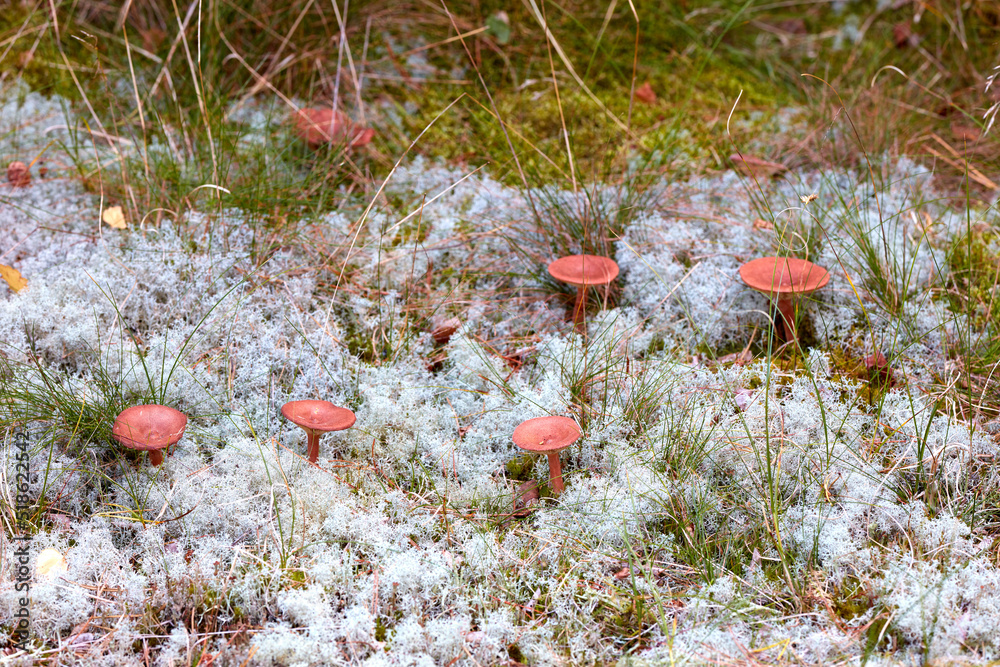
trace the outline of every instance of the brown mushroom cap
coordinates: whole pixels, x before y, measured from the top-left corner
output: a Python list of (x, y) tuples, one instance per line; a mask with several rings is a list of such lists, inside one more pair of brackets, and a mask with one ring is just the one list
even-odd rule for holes
[(576, 441), (581, 435), (581, 431), (573, 419), (561, 416), (547, 416), (526, 420), (515, 428), (512, 437), (514, 443), (520, 448), (527, 451), (546, 453), (561, 451)]
[(780, 297), (809, 294), (825, 286), (829, 280), (829, 274), (825, 269), (805, 260), (794, 258), (765, 257), (753, 260), (742, 265), (739, 270), (741, 278), (751, 288), (769, 295)]
[(356, 420), (356, 415), (349, 409), (336, 406), (326, 400), (300, 400), (286, 403), (281, 409), (283, 416), (309, 433), (317, 433), (343, 430), (352, 427)]
[(608, 284), (618, 276), (619, 268), (616, 262), (609, 258), (594, 255), (584, 254), (563, 257), (552, 262), (548, 267), (548, 271), (552, 277), (560, 281), (579, 287), (602, 285)]
[(118, 415), (113, 426), (112, 435), (120, 443), (126, 447), (136, 450), (145, 451), (160, 450), (176, 443), (182, 436), (187, 423), (187, 416), (175, 409), (162, 405), (146, 404), (127, 408)]

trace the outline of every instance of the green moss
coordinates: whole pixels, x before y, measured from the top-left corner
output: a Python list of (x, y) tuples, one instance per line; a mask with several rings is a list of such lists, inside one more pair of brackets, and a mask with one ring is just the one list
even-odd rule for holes
[(997, 253), (998, 247), (994, 241), (997, 237), (997, 230), (980, 225), (951, 244), (948, 259), (948, 266), (953, 287), (949, 294), (952, 309), (957, 312), (973, 314), (975, 327), (980, 329), (986, 321), (1000, 322), (1000, 299), (997, 287), (1000, 282), (1000, 257)]
[(533, 454), (526, 453), (508, 461), (505, 466), (508, 478), (514, 480), (521, 482), (526, 482), (532, 480), (532, 473), (538, 456)]

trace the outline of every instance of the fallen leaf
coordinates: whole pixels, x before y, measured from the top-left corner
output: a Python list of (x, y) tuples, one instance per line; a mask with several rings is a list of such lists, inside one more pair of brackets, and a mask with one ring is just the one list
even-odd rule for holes
[(26, 286), (27, 286), (27, 280), (23, 278), (19, 271), (9, 266), (0, 264), (0, 278), (6, 281), (10, 288), (16, 292), (18, 292)]
[(803, 19), (797, 18), (780, 21), (774, 26), (786, 33), (797, 35), (803, 35), (807, 34), (807, 28)]
[(657, 96), (652, 87), (650, 82), (648, 80), (635, 90), (635, 99), (646, 104), (654, 104), (657, 100)]
[(28, 166), (19, 161), (9, 163), (6, 174), (7, 179), (13, 187), (26, 187), (30, 184), (31, 176)]
[(911, 24), (907, 21), (895, 24), (892, 30), (894, 43), (897, 48), (903, 48), (908, 46), (912, 46), (916, 44), (916, 39), (913, 34)]
[(298, 110), (294, 119), (297, 134), (313, 148), (318, 148), (325, 144), (345, 144), (350, 148), (366, 145), (371, 142), (375, 135), (375, 131), (370, 128), (365, 128), (353, 123), (347, 115), (342, 112), (331, 109), (321, 108), (306, 108)]
[(770, 230), (774, 228), (773, 222), (760, 218), (756, 218), (753, 225), (754, 229), (765, 230)]
[(126, 220), (121, 206), (114, 206), (105, 209), (102, 215), (102, 220), (111, 227), (117, 229), (126, 229)]
[(45, 548), (38, 556), (36, 560), (36, 574), (38, 578), (46, 580), (54, 578), (68, 571), (68, 567), (67, 562), (60, 552), (52, 548)]
[(510, 21), (508, 14), (504, 11), (498, 11), (486, 20), (487, 32), (493, 36), (499, 44), (505, 45), (509, 42), (511, 35)]
[(951, 126), (951, 132), (955, 139), (960, 142), (967, 142), (972, 143), (978, 141), (980, 137), (979, 129), (972, 126), (958, 123), (953, 123)]
[(536, 480), (531, 480), (518, 486), (514, 493), (514, 507), (513, 516), (526, 516), (533, 511), (532, 506), (538, 503), (540, 496)]
[(729, 157), (738, 170), (746, 175), (750, 175), (757, 178), (766, 178), (775, 176), (787, 171), (787, 167), (780, 163), (772, 162), (751, 156), (738, 154), (734, 154)]
[(813, 201), (818, 198), (818, 194), (814, 193), (807, 195), (800, 195), (800, 200), (802, 203), (807, 205)]
[(452, 317), (445, 319), (437, 319), (432, 322), (435, 325), (431, 332), (431, 334), (437, 345), (443, 345), (447, 344), (452, 336), (461, 326), (462, 322), (457, 318)]

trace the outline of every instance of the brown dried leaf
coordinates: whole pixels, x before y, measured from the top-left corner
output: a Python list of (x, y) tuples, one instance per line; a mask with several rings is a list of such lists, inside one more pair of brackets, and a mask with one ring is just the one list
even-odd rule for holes
[(0, 278), (7, 282), (7, 283), (13, 291), (18, 292), (26, 286), (28, 281), (21, 275), (19, 271), (9, 266), (0, 264)]
[(902, 48), (915, 45), (916, 39), (913, 34), (909, 20), (895, 24), (892, 28), (894, 45), (898, 48)]
[(979, 140), (980, 136), (980, 132), (979, 129), (973, 126), (959, 123), (953, 123), (951, 126), (951, 132), (956, 141), (963, 143), (973, 143)]
[(127, 225), (123, 211), (122, 206), (115, 206), (105, 209), (102, 215), (102, 221), (114, 229), (125, 229)]
[(6, 174), (8, 182), (14, 187), (26, 187), (30, 184), (31, 178), (29, 167), (20, 161), (16, 161), (9, 164)]
[(533, 505), (537, 504), (540, 496), (536, 480), (531, 480), (518, 486), (514, 493), (514, 516), (526, 516), (533, 511)]
[(795, 18), (781, 21), (777, 23), (775, 27), (787, 33), (797, 35), (804, 35), (808, 32), (804, 20), (800, 18)]
[(772, 222), (761, 218), (757, 218), (753, 224), (753, 229), (764, 230), (770, 230), (774, 228), (774, 226)]
[(437, 320), (433, 321), (434, 327), (431, 332), (436, 344), (441, 345), (447, 344), (452, 336), (458, 329), (462, 325), (461, 321), (457, 318), (450, 318)]
[(652, 87), (650, 82), (648, 80), (635, 90), (634, 96), (636, 100), (646, 104), (654, 104), (657, 100), (657, 96)]

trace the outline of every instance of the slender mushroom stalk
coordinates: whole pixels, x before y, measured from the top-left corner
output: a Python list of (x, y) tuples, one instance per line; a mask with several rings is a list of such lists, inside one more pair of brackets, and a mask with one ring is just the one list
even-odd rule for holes
[(586, 303), (586, 291), (588, 286), (595, 286), (608, 285), (619, 275), (619, 268), (616, 262), (608, 258), (599, 256), (582, 254), (563, 257), (549, 264), (548, 271), (553, 278), (577, 287), (577, 292), (573, 312), (573, 321), (578, 331), (585, 333), (584, 319)]
[(112, 431), (113, 438), (130, 449), (148, 452), (150, 464), (158, 467), (163, 461), (162, 450), (175, 444), (182, 437), (187, 421), (187, 416), (171, 407), (154, 404), (147, 404), (130, 407), (121, 412), (116, 419)]
[(512, 437), (514, 443), (523, 450), (546, 454), (548, 458), (551, 488), (557, 496), (565, 490), (561, 471), (560, 452), (576, 441), (581, 435), (580, 429), (573, 419), (560, 416), (550, 416), (526, 420), (514, 430)]
[(823, 287), (828, 283), (830, 275), (825, 269), (805, 260), (794, 258), (765, 257), (750, 261), (740, 267), (740, 275), (746, 285), (752, 289), (762, 292), (775, 300), (780, 321), (776, 323), (776, 331), (781, 339), (787, 342), (797, 340), (795, 320), (795, 307), (799, 299)]
[(325, 432), (338, 431), (350, 428), (356, 422), (356, 416), (352, 411), (346, 408), (336, 406), (325, 400), (301, 400), (286, 403), (281, 409), (283, 416), (304, 430), (307, 435), (307, 453), (310, 463), (316, 463), (318, 459), (320, 434)]

